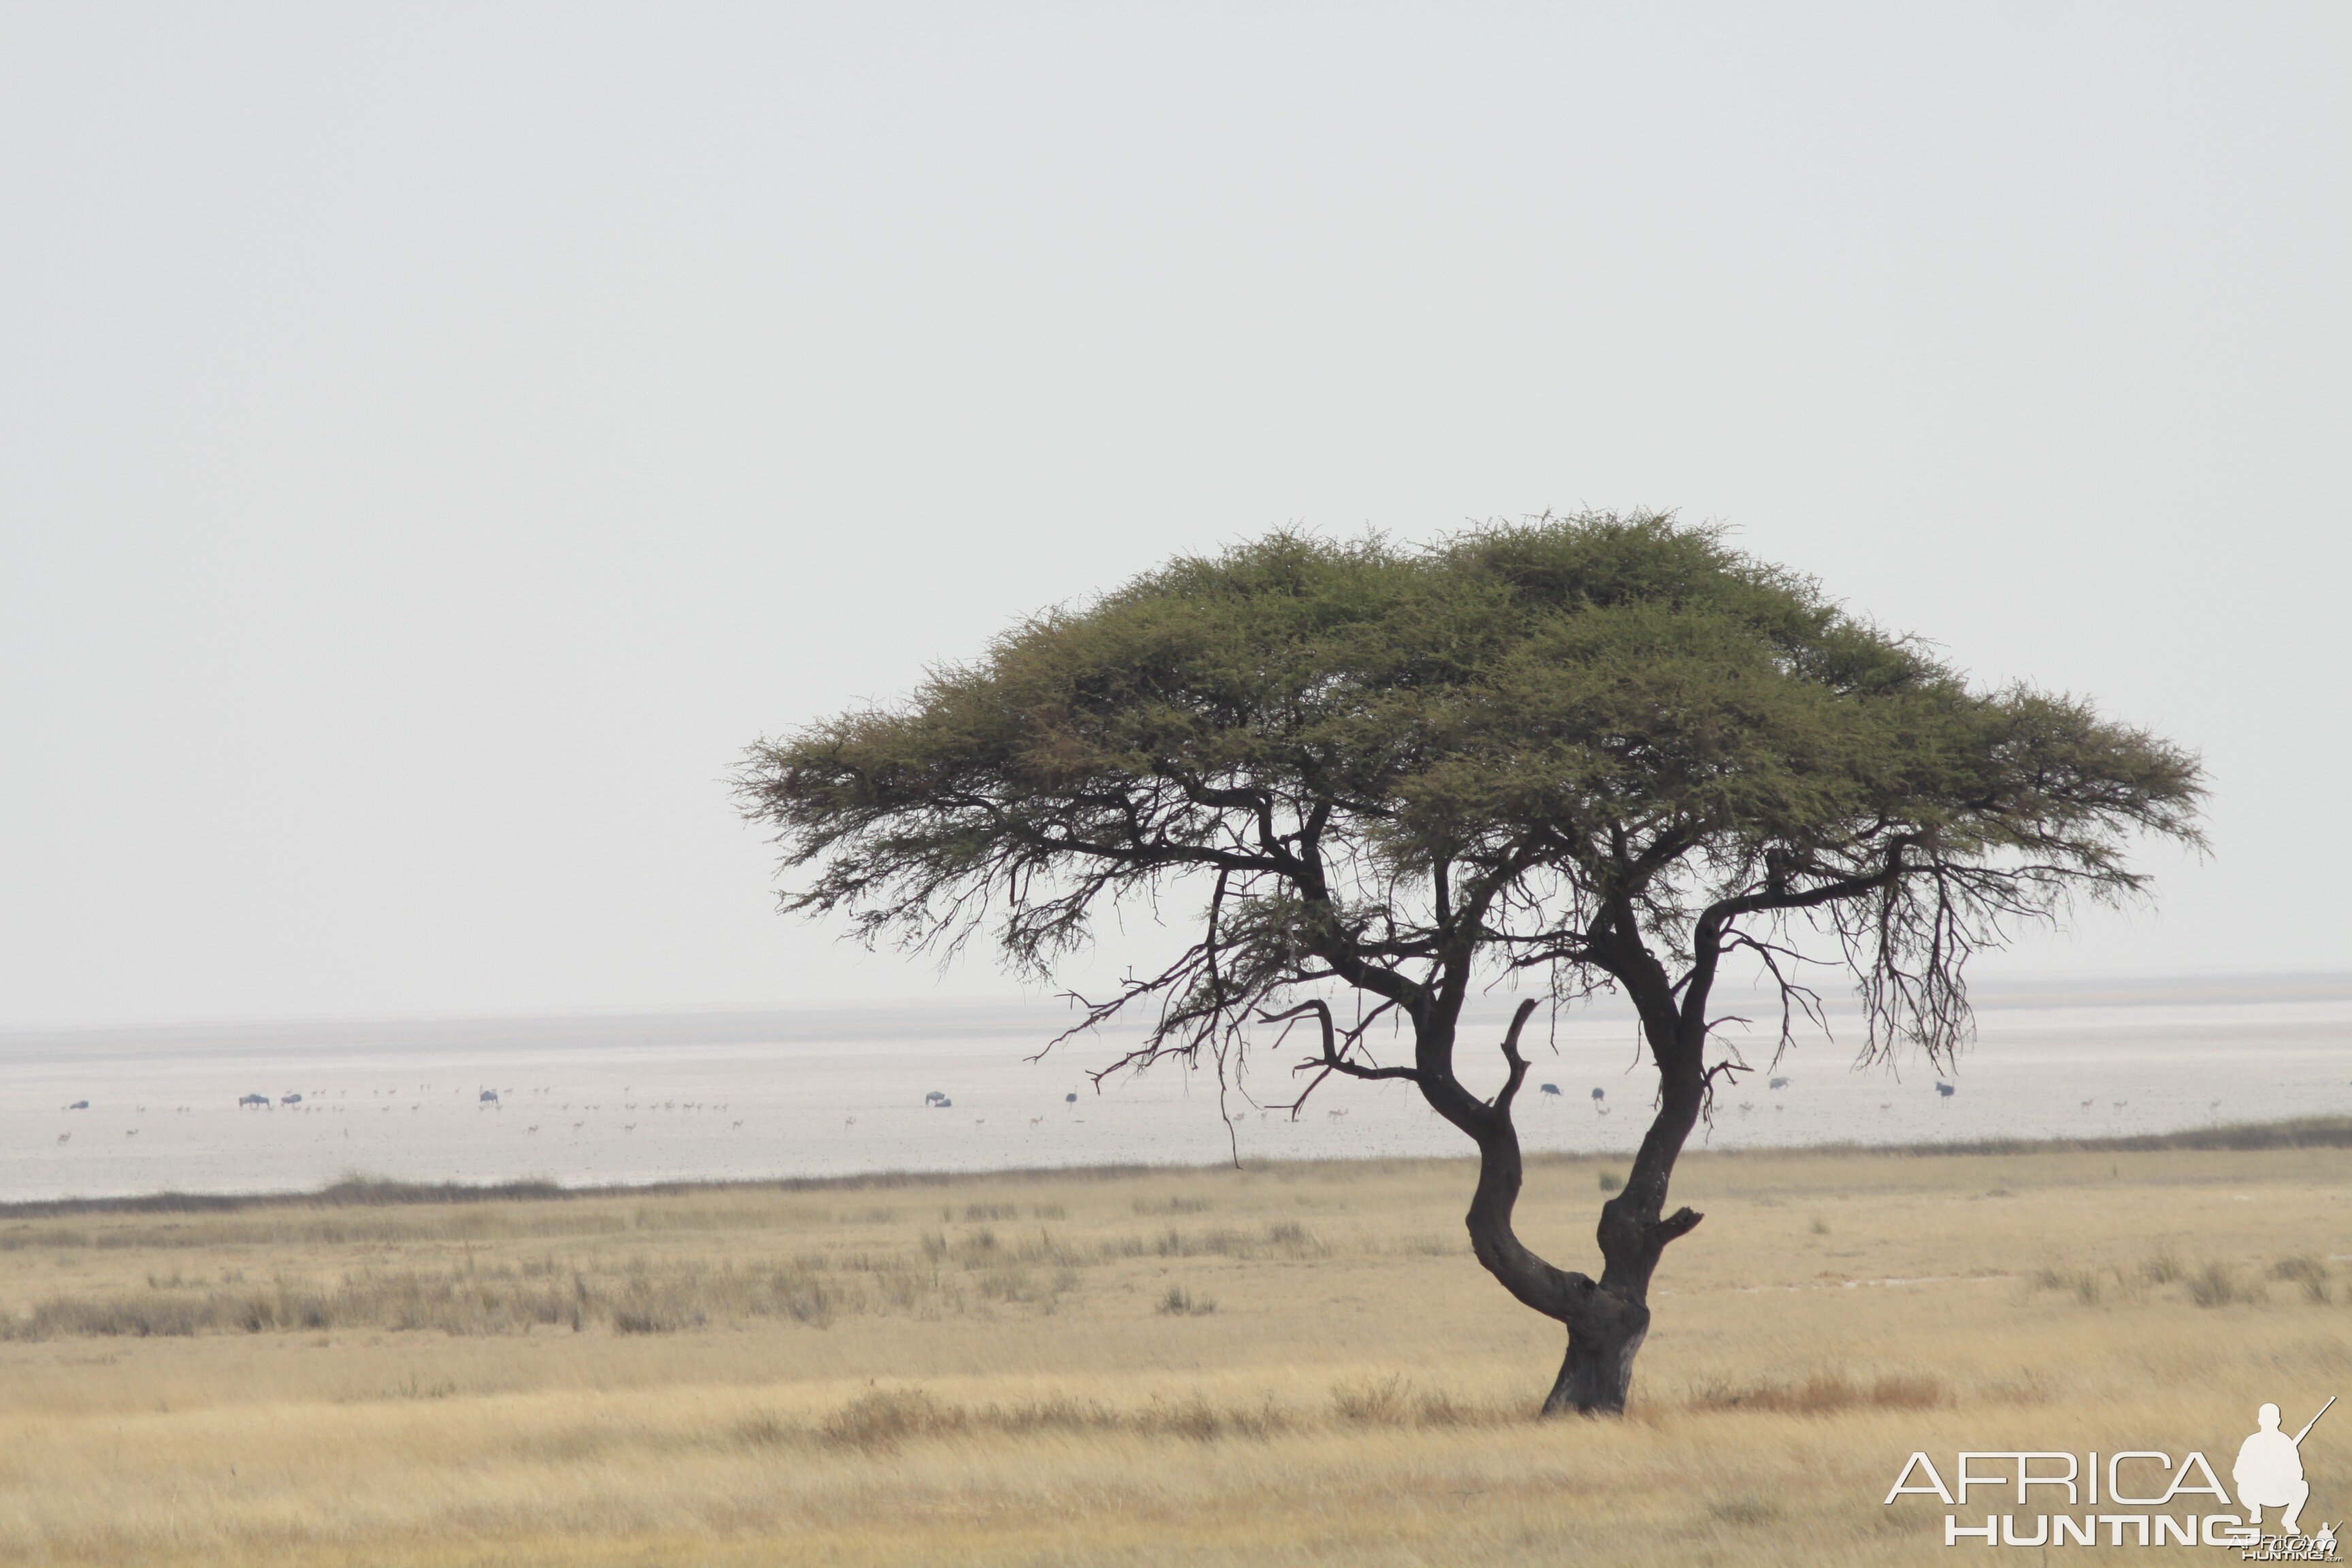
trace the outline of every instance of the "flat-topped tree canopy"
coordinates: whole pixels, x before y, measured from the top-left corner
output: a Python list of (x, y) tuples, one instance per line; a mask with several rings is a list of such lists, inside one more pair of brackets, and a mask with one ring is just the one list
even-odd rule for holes
[[(1870, 1018), (1865, 1056), (1912, 1041), (1942, 1058), (1966, 1037), (1965, 959), (2075, 897), (2120, 898), (2142, 888), (2124, 852), (2143, 833), (2196, 843), (2200, 771), (2193, 755), (2071, 699), (2019, 688), (1980, 692), (1914, 638), (1889, 634), (1830, 600), (1814, 581), (1735, 552), (1718, 531), (1655, 516), (1588, 515), (1478, 528), (1423, 549), (1281, 532), (1209, 558), (1183, 558), (1082, 606), (1046, 612), (1014, 627), (974, 663), (938, 668), (902, 706), (852, 713), (752, 747), (737, 784), (746, 815), (774, 828), (793, 878), (788, 910), (848, 915), (866, 941), (954, 947), (985, 931), (1018, 969), (1047, 976), (1109, 900), (1197, 895), (1197, 938), (1171, 965), (1092, 1005), (1090, 1020), (1146, 999), (1157, 1010), (1141, 1056), (1245, 1049), (1252, 1028), (1311, 1014), (1322, 1027), (1316, 1073), (1406, 1079), (1480, 1145), (1486, 1172), (1470, 1224), (1482, 1258), (1521, 1299), (1570, 1322), (1559, 1274), (1507, 1239), (1518, 1163), (1509, 1109), (1524, 1070), (1511, 1036), (1507, 1087), (1492, 1102), (1467, 1093), (1453, 1073), (1455, 1024), (1472, 988), (1528, 971), (1557, 996), (1612, 985), (1632, 997), (1662, 1075), (1660, 1118), (1601, 1230), (1617, 1288), (1638, 1306), (1659, 1248), (1697, 1220), (1660, 1217), (1670, 1167), (1719, 1071), (1704, 1061), (1716, 967), (1740, 950), (1782, 984), (1784, 1039), (1808, 932), (1853, 974)], [(1366, 1028), (1393, 1010), (1411, 1024), (1412, 1064), (1378, 1065), (1364, 1054)], [(1339, 987), (1368, 999), (1342, 1028), (1326, 1000)]]

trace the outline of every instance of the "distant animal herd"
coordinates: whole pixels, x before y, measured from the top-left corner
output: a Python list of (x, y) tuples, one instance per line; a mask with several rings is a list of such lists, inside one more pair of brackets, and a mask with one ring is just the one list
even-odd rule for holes
[[(269, 1110), (305, 1107), (310, 1098), (324, 1098), (328, 1091), (322, 1089), (309, 1097), (299, 1091), (290, 1091), (276, 1097), (258, 1092), (244, 1093), (236, 1103), (241, 1110)], [(944, 1090), (931, 1089), (923, 1096), (922, 1105), (929, 1110), (950, 1110), (955, 1103)], [(662, 1101), (657, 1108), (724, 1111), (729, 1108), (725, 1103)], [(1612, 1113), (1607, 1089), (1594, 1086), (1590, 1091), (1590, 1100), (1597, 1115), (1606, 1117)], [(478, 1091), (477, 1103), (481, 1109), (504, 1109), (499, 1089), (485, 1088)], [(1957, 1096), (1958, 1085), (1937, 1079), (1932, 1084), (1938, 1100), (1948, 1103)], [(1542, 1082), (1538, 1086), (1541, 1098), (1558, 1101), (1564, 1093), (1557, 1082)], [(1787, 1075), (1769, 1077), (1767, 1088), (1774, 1092), (1789, 1089), (1794, 1080)], [(61, 1109), (69, 1111), (84, 1111), (93, 1108), (89, 1099), (73, 1100)], [(1064, 1094), (1065, 1106), (1076, 1108), (1080, 1096), (1074, 1091)], [(2080, 1107), (2085, 1113), (2095, 1108), (2096, 1097), (2081, 1100)], [(1743, 1114), (1757, 1109), (1753, 1101), (1740, 1101), (1736, 1108)], [(2122, 1111), (2132, 1103), (2125, 1098), (2113, 1100), (2113, 1110)], [(71, 1131), (58, 1133), (56, 1142), (61, 1146), (71, 1141)], [(1881, 1112), (1892, 1112), (1895, 1101), (1887, 1100), (1878, 1103)], [(2216, 1099), (2209, 1104), (2209, 1111), (2218, 1115), (2222, 1102)], [(844, 1127), (855, 1127), (857, 1119), (854, 1115), (845, 1117)], [(552, 1089), (530, 1089), (532, 1095), (552, 1095)], [(1344, 1109), (1331, 1109), (1328, 1114), (1335, 1118), (1346, 1115)], [(192, 1113), (194, 1107), (184, 1105), (174, 1108), (182, 1114)], [(1028, 1120), (1032, 1126), (1041, 1124), (1045, 1118), (1034, 1115)], [(732, 1121), (731, 1127), (738, 1131), (745, 1125), (740, 1119)], [(585, 1122), (574, 1121), (571, 1125), (575, 1131), (584, 1128)], [(136, 1137), (140, 1129), (126, 1129), (125, 1137)], [(310, 1109), (340, 1110), (340, 1107), (319, 1106)], [(625, 1124), (624, 1131), (635, 1131), (635, 1121)], [(637, 1110), (637, 1102), (632, 1100), (625, 1109)], [(534, 1133), (540, 1130), (535, 1122), (526, 1130)], [(593, 1110), (603, 1109), (598, 1105), (587, 1105), (583, 1109)], [(421, 1101), (409, 1107), (412, 1110), (423, 1109)], [(975, 1124), (985, 1124), (986, 1118), (975, 1118)], [(573, 1107), (568, 1101), (562, 1108), (568, 1112)], [(148, 1109), (142, 1105), (136, 1108), (142, 1115)], [(1785, 1108), (1777, 1104), (1772, 1108), (1778, 1110)], [(370, 1092), (399, 1093), (390, 1090)], [(650, 1100), (647, 1108), (656, 1108)]]
[[(305, 1104), (306, 1095), (296, 1090), (275, 1098), (264, 1093), (247, 1092), (236, 1102), (240, 1109), (271, 1109)], [(951, 1096), (935, 1089), (925, 1093), (922, 1104), (928, 1109), (943, 1110), (953, 1108)], [(1596, 1112), (1604, 1116), (1611, 1113), (1606, 1089), (1595, 1086), (1589, 1093)], [(478, 1103), (486, 1106), (503, 1106), (499, 1089), (483, 1088), (478, 1093)], [(1541, 1096), (1558, 1100), (1563, 1092), (1556, 1082), (1543, 1082), (1538, 1086)], [(1948, 1100), (1958, 1092), (1955, 1085), (1938, 1080), (1933, 1085), (1939, 1098)], [(1793, 1080), (1786, 1076), (1775, 1076), (1769, 1079), (1768, 1088), (1777, 1091), (1788, 1088)], [(79, 1099), (63, 1108), (68, 1110), (90, 1110), (91, 1101)], [(1075, 1091), (1064, 1094), (1065, 1104), (1076, 1106), (1079, 1097)], [(1881, 1110), (1892, 1110), (1892, 1101), (1881, 1103)], [(2087, 1110), (2094, 1102), (2087, 1100), (2082, 1103)], [(66, 1142), (71, 1134), (60, 1136), (59, 1142)], [(2118, 1110), (2129, 1102), (2116, 1101)], [(743, 1122), (737, 1121), (732, 1125), (740, 1129)], [(1043, 1118), (1031, 1118), (1033, 1125)], [(855, 1125), (854, 1116), (845, 1124)], [(725, 1110), (724, 1104), (715, 1108)], [(1745, 1104), (1741, 1110), (1753, 1109)], [(574, 1122), (575, 1129), (583, 1124)]]

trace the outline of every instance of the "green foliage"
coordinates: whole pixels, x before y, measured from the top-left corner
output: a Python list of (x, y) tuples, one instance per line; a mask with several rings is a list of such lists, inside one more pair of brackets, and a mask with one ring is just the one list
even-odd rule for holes
[(1624, 984), (1650, 1011), (1677, 1005), (1646, 983), (1664, 962), (1699, 970), (1699, 1002), (1718, 956), (1744, 946), (1780, 973), (1793, 932), (1832, 940), (1860, 981), (1877, 1048), (1905, 1038), (1948, 1051), (1966, 1028), (1959, 968), (1969, 952), (2079, 894), (2113, 898), (2140, 888), (2123, 854), (2137, 834), (2195, 841), (2200, 774), (2193, 756), (2069, 699), (2021, 688), (1979, 692), (1919, 645), (1847, 613), (1811, 581), (1736, 553), (1716, 531), (1654, 516), (1587, 516), (1478, 529), (1424, 550), (1281, 532), (1213, 558), (1182, 558), (1088, 605), (1025, 621), (971, 664), (939, 668), (904, 705), (848, 714), (752, 747), (737, 784), (746, 815), (772, 827), (796, 878), (787, 909), (850, 914), (866, 941), (953, 947), (986, 930), (1014, 965), (1042, 974), (1080, 942), (1107, 902), (1190, 885), (1202, 901), (1202, 939), (1180, 963), (1103, 1005), (1158, 997), (1157, 1048), (1196, 1049), (1334, 980), (1428, 1024), (1481, 973), (1536, 970), (1559, 992)]

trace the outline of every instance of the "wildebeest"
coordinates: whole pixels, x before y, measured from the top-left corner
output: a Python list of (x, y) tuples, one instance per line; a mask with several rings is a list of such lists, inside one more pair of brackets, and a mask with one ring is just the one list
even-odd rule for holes
[(499, 1099), (498, 1091), (491, 1089), (484, 1089), (479, 1092), (478, 1100), (480, 1103), (493, 1104), (498, 1103)]
[(941, 1091), (932, 1090), (926, 1093), (924, 1102), (927, 1107), (945, 1106), (950, 1103), (949, 1097)]
[(1066, 1094), (1066, 1104), (1075, 1104), (1079, 1097), (1074, 1092), (1069, 1092)]
[(75, 1110), (86, 1110), (89, 1108), (90, 1102), (85, 1099), (71, 1103), (67, 1109)]
[(1790, 1080), (1787, 1076), (1772, 1077), (1769, 1081), (1768, 1087), (1771, 1089), (1777, 1090), (1786, 1088)]
[(281, 1097), (280, 1103), (286, 1105), (293, 1105), (302, 1103), (305, 1096), (299, 1092), (291, 1092)]
[(1940, 1097), (1948, 1099), (1955, 1095), (1957, 1091), (1955, 1086), (1938, 1080), (1936, 1085), (1937, 1090)]
[(241, 1097), (237, 1103), (241, 1107), (256, 1107), (268, 1108), (271, 1102), (268, 1096), (257, 1093), (249, 1093)]

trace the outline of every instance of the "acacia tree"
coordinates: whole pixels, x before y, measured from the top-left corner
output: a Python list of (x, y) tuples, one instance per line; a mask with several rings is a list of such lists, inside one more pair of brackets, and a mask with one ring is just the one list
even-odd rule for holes
[[(1654, 516), (1591, 515), (1475, 530), (1423, 551), (1279, 533), (1211, 559), (1181, 559), (1090, 604), (1024, 621), (972, 664), (940, 668), (901, 706), (850, 713), (753, 746), (736, 782), (745, 816), (773, 829), (789, 873), (786, 910), (850, 917), (864, 941), (949, 951), (984, 932), (1018, 970), (1045, 977), (1119, 900), (1197, 899), (1192, 940), (1173, 962), (1087, 1005), (1087, 1025), (1139, 1005), (1150, 1026), (1129, 1067), (1171, 1056), (1241, 1071), (1254, 1037), (1304, 1024), (1314, 1044), (1296, 1107), (1328, 1075), (1403, 1082), (1476, 1145), (1481, 1163), (1465, 1220), (1477, 1260), (1521, 1303), (1566, 1325), (1568, 1351), (1544, 1411), (1622, 1412), (1661, 1253), (1703, 1217), (1665, 1205), (1675, 1162), (1738, 1053), (1710, 1038), (1718, 974), (1735, 958), (1778, 989), (1781, 1047), (1796, 1020), (1822, 1018), (1801, 964), (1830, 963), (1858, 988), (1867, 1061), (1915, 1046), (1943, 1064), (1969, 1031), (1962, 971), (1970, 954), (2080, 898), (2116, 900), (2142, 890), (2123, 853), (2139, 834), (2196, 843), (2200, 769), (2192, 755), (2070, 699), (2020, 688), (1979, 692), (1923, 647), (1844, 612), (1810, 580), (1734, 552), (1716, 531)], [(1528, 1068), (1518, 1043), (1536, 1000), (1522, 1001), (1501, 1041), (1502, 1088), (1481, 1097), (1456, 1076), (1457, 1028), (1473, 994), (1518, 976), (1555, 1002), (1610, 988), (1630, 998), (1659, 1079), (1654, 1121), (1598, 1225), (1600, 1278), (1556, 1267), (1519, 1242), (1512, 1223), (1524, 1173), (1512, 1109)], [(1376, 1023), (1410, 1040), (1410, 1059), (1378, 1058)]]

